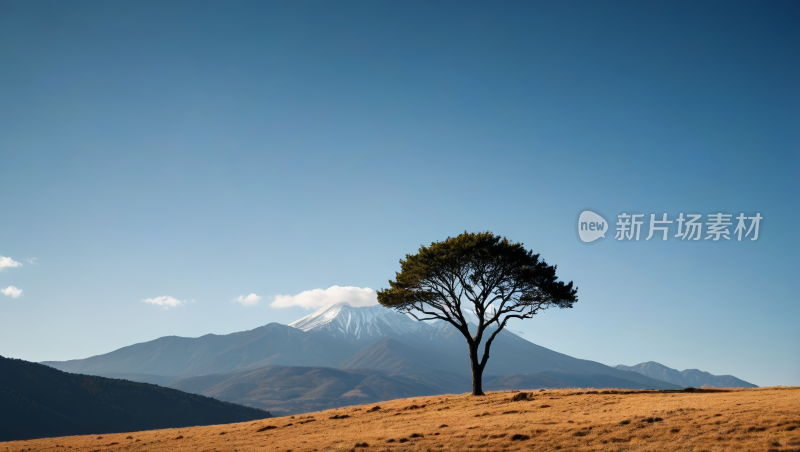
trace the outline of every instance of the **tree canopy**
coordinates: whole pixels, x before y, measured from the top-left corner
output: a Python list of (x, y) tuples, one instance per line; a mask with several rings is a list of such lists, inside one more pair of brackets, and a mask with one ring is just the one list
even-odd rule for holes
[[(487, 231), (478, 233), (465, 233), (427, 246), (421, 246), (417, 254), (407, 255), (405, 260), (400, 260), (401, 270), (393, 281), (389, 280), (390, 288), (378, 291), (378, 300), (381, 305), (409, 314), (418, 320), (441, 320), (449, 322), (465, 336), (469, 349), (473, 378), (473, 395), (483, 395), (481, 380), (489, 355), (491, 344), (510, 319), (527, 319), (550, 307), (571, 308), (577, 301), (577, 289), (572, 282), (565, 283), (557, 279), (555, 266), (549, 265), (536, 254), (524, 248), (521, 243), (515, 243)], [(465, 310), (472, 310), (478, 321), (474, 335), (470, 333)], [(485, 333), (489, 335), (484, 346), (482, 357), (477, 356)]]

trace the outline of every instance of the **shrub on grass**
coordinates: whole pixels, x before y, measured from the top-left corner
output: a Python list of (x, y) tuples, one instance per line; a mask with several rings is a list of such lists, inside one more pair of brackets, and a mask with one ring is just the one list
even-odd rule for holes
[(414, 404), (407, 407), (404, 407), (403, 410), (414, 410), (424, 408), (427, 406), (425, 405), (418, 405)]
[(651, 423), (664, 421), (663, 420), (661, 417), (647, 417), (643, 419), (642, 418), (641, 422)]
[(520, 401), (524, 401), (528, 399), (529, 394), (526, 392), (519, 392), (513, 396), (511, 400), (515, 402)]

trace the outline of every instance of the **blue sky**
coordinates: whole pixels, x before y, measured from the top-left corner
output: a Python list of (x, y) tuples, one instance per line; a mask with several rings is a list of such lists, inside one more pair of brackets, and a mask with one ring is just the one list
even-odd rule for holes
[[(615, 365), (653, 360), (677, 369), (693, 368), (736, 376), (759, 385), (800, 385), (800, 311), (796, 289), (800, 123), (800, 6), (795, 2), (243, 2), (80, 2), (4, 1), (0, 11), (0, 254), (22, 264), (0, 271), (0, 286), (23, 289), (19, 297), (0, 295), (0, 354), (35, 361), (81, 358), (167, 335), (194, 336), (235, 332), (274, 322), (287, 323), (309, 312), (299, 307), (271, 308), (273, 297), (334, 286), (382, 289), (399, 268), (398, 260), (423, 245), (464, 231), (490, 230), (533, 249), (579, 287), (579, 301), (572, 310), (552, 311), (510, 326), (531, 341), (570, 355)], [(587, 206), (614, 222), (619, 212), (662, 213), (760, 213), (763, 217), (758, 241), (644, 241), (583, 244), (576, 239), (576, 215)], [(189, 302), (167, 310), (141, 301), (163, 296)], [(253, 293), (263, 298), (251, 307), (230, 300)]]

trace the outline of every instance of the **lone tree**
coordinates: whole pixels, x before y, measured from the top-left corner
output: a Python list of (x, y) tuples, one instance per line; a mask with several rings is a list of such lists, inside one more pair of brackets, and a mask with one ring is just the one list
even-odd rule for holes
[[(406, 255), (406, 260), (400, 260), (401, 272), (396, 273), (396, 281), (389, 280), (390, 288), (378, 291), (378, 300), (381, 305), (409, 314), (418, 320), (443, 320), (448, 322), (464, 335), (468, 344), (473, 380), (473, 395), (483, 395), (482, 375), (488, 360), (492, 342), (511, 318), (527, 319), (550, 307), (571, 308), (577, 301), (577, 287), (557, 280), (556, 268), (539, 259), (539, 255), (524, 249), (522, 243), (513, 243), (490, 232), (466, 233), (421, 247), (416, 255)], [(464, 309), (472, 309), (479, 319), (474, 335), (470, 333), (464, 314)], [(481, 358), (479, 348), (484, 338), (484, 333), (488, 335)]]

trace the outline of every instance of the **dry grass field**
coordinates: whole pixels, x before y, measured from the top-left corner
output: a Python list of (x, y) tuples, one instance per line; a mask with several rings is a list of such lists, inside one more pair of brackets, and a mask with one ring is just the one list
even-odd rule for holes
[(673, 392), (557, 390), (491, 393), (483, 397), (451, 395), (403, 399), (372, 405), (355, 406), (295, 416), (268, 419), (256, 422), (128, 433), (65, 437), (0, 443), (0, 451), (205, 451), (209, 452), (294, 451), (546, 451), (800, 451), (800, 387), (777, 387), (714, 392)]

